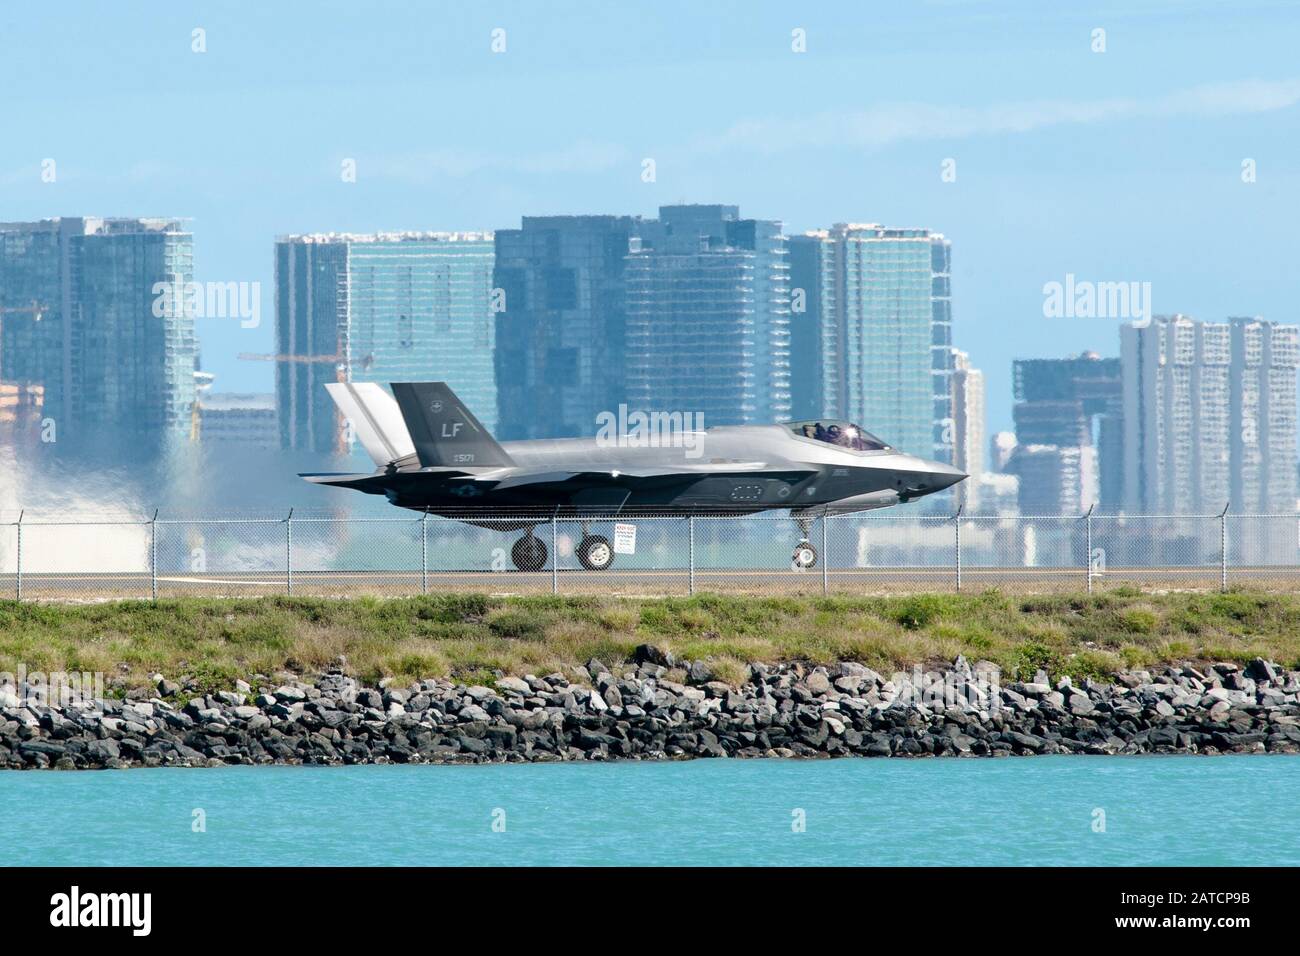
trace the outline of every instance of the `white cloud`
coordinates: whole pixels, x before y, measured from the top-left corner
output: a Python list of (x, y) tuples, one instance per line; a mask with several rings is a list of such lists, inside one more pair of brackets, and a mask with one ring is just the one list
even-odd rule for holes
[(1091, 100), (1035, 100), (971, 107), (908, 102), (888, 103), (853, 112), (825, 112), (798, 118), (773, 118), (738, 122), (720, 135), (698, 139), (693, 147), (705, 153), (737, 148), (774, 152), (788, 149), (848, 144), (869, 148), (879, 148), (910, 140), (958, 139), (981, 135), (1026, 132), (1053, 126), (1092, 123), (1139, 118), (1230, 115), (1287, 109), (1300, 101), (1300, 80), (1269, 81), (1250, 80), (1200, 86), (1154, 98), (1110, 98)]
[(378, 158), (370, 164), (374, 175), (422, 184), (444, 178), (461, 178), (482, 172), (507, 172), (531, 174), (600, 173), (622, 163), (630, 162), (628, 150), (614, 144), (579, 141), (563, 149), (536, 152), (492, 153), (468, 150), (447, 149), (424, 153), (396, 155)]
[[(1082, 100), (1047, 99), (1019, 101), (972, 107), (918, 102), (881, 103), (858, 111), (833, 111), (795, 117), (775, 117), (739, 120), (721, 133), (692, 138), (677, 154), (713, 154), (735, 150), (772, 153), (795, 149), (847, 145), (873, 150), (908, 141), (961, 139), (975, 136), (1024, 133), (1057, 126), (1094, 124), (1135, 119), (1186, 116), (1210, 117), (1267, 112), (1290, 108), (1300, 102), (1300, 79), (1276, 81), (1248, 80), (1205, 85), (1153, 97), (1117, 97)], [(562, 149), (528, 153), (452, 149), (380, 157), (367, 164), (374, 175), (422, 185), (444, 178), (459, 179), (480, 173), (565, 174), (599, 173), (636, 160), (630, 150), (616, 144), (582, 140)]]

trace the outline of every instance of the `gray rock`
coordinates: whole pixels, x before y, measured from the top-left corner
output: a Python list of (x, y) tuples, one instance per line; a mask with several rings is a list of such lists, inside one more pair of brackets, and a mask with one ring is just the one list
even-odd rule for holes
[(688, 680), (694, 684), (705, 684), (713, 680), (713, 672), (711, 668), (708, 664), (702, 661), (695, 661), (690, 664), (688, 675)]
[(1077, 716), (1092, 714), (1095, 708), (1092, 701), (1087, 695), (1076, 693), (1072, 693), (1068, 700), (1068, 707), (1071, 713)]
[(193, 698), (179, 709), (158, 698), (105, 699), (102, 714), (70, 700), (27, 704), (17, 689), (0, 709), (0, 767), (46, 768), (205, 765), (278, 762), (331, 763), (438, 761), (457, 762), (735, 756), (889, 756), (1179, 752), (1300, 753), (1300, 674), (1283, 672), (1266, 660), (1199, 671), (1186, 665), (1117, 675), (1115, 683), (1057, 681), (1058, 691), (1041, 681), (1010, 684), (997, 696), (939, 700), (903, 674), (898, 687), (854, 661), (809, 668), (804, 664), (752, 664), (748, 681), (737, 688), (705, 677), (703, 661), (687, 667), (690, 686), (666, 679), (667, 667), (644, 660), (621, 677), (594, 660), (578, 673), (595, 673), (594, 688), (570, 683), (561, 675), (499, 678), (494, 689), (431, 679), (410, 687), (359, 688), (353, 679), (332, 671), (305, 689), (293, 680), (246, 706), (248, 689)]
[(1277, 679), (1280, 675), (1280, 670), (1274, 663), (1258, 657), (1248, 663), (1244, 672), (1245, 676), (1256, 681), (1271, 681)]
[(638, 645), (633, 652), (634, 663), (655, 665), (672, 668), (677, 663), (671, 653), (655, 645), (646, 643)]
[(826, 673), (819, 670), (813, 670), (804, 680), (804, 684), (808, 691), (816, 696), (821, 696), (827, 694), (831, 689), (831, 683)]
[(532, 688), (529, 683), (520, 678), (507, 676), (497, 680), (496, 685), (498, 689), (526, 696), (532, 692)]

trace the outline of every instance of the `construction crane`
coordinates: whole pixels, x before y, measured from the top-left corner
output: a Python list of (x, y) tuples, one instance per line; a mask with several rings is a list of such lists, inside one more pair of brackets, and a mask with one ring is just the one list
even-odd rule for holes
[[(237, 357), (241, 360), (266, 361), (281, 362), (299, 364), (320, 364), (337, 363), (340, 374), (345, 371), (348, 359), (344, 354), (326, 355), (270, 354), (249, 353), (240, 353)], [(355, 365), (363, 370), (368, 370), (373, 367), (375, 360), (373, 353), (368, 353)]]
[(10, 307), (0, 306), (0, 316), (10, 313), (29, 313), (33, 315), (34, 321), (41, 321), (44, 313), (49, 307), (34, 300), (28, 306), (18, 307)]
[(307, 364), (328, 363), (346, 363), (346, 356), (340, 354), (325, 356), (309, 355), (275, 354), (241, 353), (237, 356), (239, 360), (269, 361)]

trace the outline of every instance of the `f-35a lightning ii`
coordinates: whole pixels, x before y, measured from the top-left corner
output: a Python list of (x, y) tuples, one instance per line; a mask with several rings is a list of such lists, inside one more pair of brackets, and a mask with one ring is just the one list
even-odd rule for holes
[(378, 468), (370, 474), (302, 474), (310, 482), (384, 495), (394, 505), (500, 530), (527, 530), (512, 548), (513, 563), (521, 570), (537, 571), (546, 565), (547, 548), (534, 529), (553, 515), (577, 514), (584, 525), (576, 556), (585, 568), (603, 571), (613, 563), (614, 551), (607, 537), (589, 532), (591, 522), (617, 516), (680, 514), (733, 515), (788, 508), (803, 533), (791, 557), (795, 568), (813, 568), (819, 556), (807, 537), (811, 521), (821, 515), (886, 507), (948, 488), (967, 476), (960, 470), (898, 451), (851, 422), (824, 419), (757, 426), (720, 426), (698, 431), (643, 435), (497, 442), (444, 382), (391, 384), (392, 397), (377, 383), (332, 383), (325, 386)]

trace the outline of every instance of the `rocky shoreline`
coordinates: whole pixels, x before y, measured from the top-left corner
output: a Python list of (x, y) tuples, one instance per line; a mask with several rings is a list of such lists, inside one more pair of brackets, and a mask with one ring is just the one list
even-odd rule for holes
[(943, 668), (884, 676), (858, 663), (753, 665), (740, 687), (715, 680), (707, 662), (677, 661), (657, 646), (640, 645), (632, 661), (608, 667), (596, 659), (566, 675), (499, 677), (492, 688), (437, 679), (402, 688), (362, 686), (339, 667), (311, 682), (255, 678), (259, 691), (241, 680), (232, 691), (192, 697), (181, 682), (157, 678), (153, 687), (128, 690), (124, 699), (48, 700), (27, 684), (0, 684), (0, 769), (78, 769), (249, 764), (459, 763), (712, 757), (987, 756), (1043, 754), (1300, 753), (1300, 671), (1287, 671), (1267, 660), (1123, 672), (1113, 683), (1048, 678), (1041, 670), (1033, 680), (1002, 683), (994, 667), (960, 659)]

